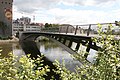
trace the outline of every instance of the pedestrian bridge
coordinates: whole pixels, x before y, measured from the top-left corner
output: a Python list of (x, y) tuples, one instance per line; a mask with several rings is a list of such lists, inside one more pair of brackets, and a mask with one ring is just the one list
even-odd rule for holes
[[(52, 33), (48, 33), (34, 32), (21, 32), (19, 37), (20, 41), (21, 42), (26, 40), (27, 41), (35, 41), (37, 37), (42, 36), (46, 37), (53, 41), (65, 49), (70, 53), (73, 54), (77, 53), (80, 47), (80, 44), (84, 45), (85, 47), (86, 45), (86, 51), (89, 52), (91, 48), (92, 49), (93, 49), (97, 51), (101, 48), (100, 47), (96, 45), (96, 43), (92, 41), (92, 37), (86, 36), (73, 35), (65, 34)], [(75, 43), (76, 44), (74, 49), (72, 48), (72, 44)], [(86, 59), (88, 55), (85, 55)]]
[[(74, 30), (73, 29), (70, 29), (70, 31), (72, 30), (74, 31), (72, 32), (75, 32), (73, 34), (69, 33), (71, 34), (68, 33), (69, 31), (69, 26), (67, 27), (64, 33), (61, 33), (62, 28), (59, 28), (61, 29), (57, 32), (48, 32), (50, 31), (46, 32), (20, 32), (19, 37), (20, 42), (27, 41), (35, 41), (39, 36), (43, 36), (48, 38), (59, 45), (63, 48), (67, 50), (69, 53), (74, 54), (78, 53), (79, 50), (81, 45), (86, 46), (86, 50), (89, 54), (90, 49), (92, 49), (97, 51), (102, 48), (98, 47), (100, 46), (97, 46), (95, 42), (94, 43), (92, 39), (93, 37), (89, 36), (91, 32), (90, 31), (92, 30), (92, 34), (94, 32), (95, 34), (94, 35), (96, 35), (95, 31), (93, 30), (91, 28), (91, 25), (88, 25), (87, 34), (88, 35), (77, 35), (78, 29), (79, 31), (80, 33), (81, 31), (82, 30), (77, 28), (79, 27), (77, 25), (76, 28)], [(72, 48), (72, 44), (76, 44), (74, 48)], [(88, 54), (85, 54), (84, 57), (87, 58)], [(95, 25), (94, 23), (93, 25)], [(97, 36), (93, 36), (95, 37)]]

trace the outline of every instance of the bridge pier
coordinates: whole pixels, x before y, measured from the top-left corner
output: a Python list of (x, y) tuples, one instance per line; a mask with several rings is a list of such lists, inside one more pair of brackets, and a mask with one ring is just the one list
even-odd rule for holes
[(77, 43), (75, 50), (78, 51), (80, 46), (80, 43)]
[(88, 41), (90, 42), (88, 43), (86, 51), (89, 52), (90, 50), (90, 46), (92, 45), (92, 41)]
[(58, 41), (61, 42), (61, 37), (59, 37)]
[(66, 42), (66, 37), (63, 41), (63, 44), (67, 43)]
[(72, 43), (71, 39), (68, 45), (69, 49), (70, 47), (71, 49)]

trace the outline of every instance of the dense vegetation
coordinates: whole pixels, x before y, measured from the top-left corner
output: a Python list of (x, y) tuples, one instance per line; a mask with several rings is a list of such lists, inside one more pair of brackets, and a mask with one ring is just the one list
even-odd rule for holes
[(48, 32), (59, 32), (59, 24), (51, 24), (45, 23), (45, 27), (41, 30), (43, 31)]
[[(8, 56), (9, 57), (0, 57), (0, 80), (44, 80), (46, 79), (42, 76), (46, 75), (46, 72), (49, 72), (48, 66), (44, 66), (44, 68), (42, 63), (43, 62), (42, 57), (38, 57), (37, 59), (32, 59), (31, 60), (30, 55), (26, 56), (23, 56), (19, 59), (10, 53)], [(37, 65), (38, 64), (40, 65)]]
[[(102, 32), (102, 27), (100, 24), (99, 27), (100, 28), (98, 32), (101, 37), (99, 38), (94, 38), (93, 41), (97, 42), (102, 49), (101, 49), (96, 53), (97, 55), (95, 59), (94, 63), (88, 63), (90, 64), (85, 63), (80, 67), (76, 67), (75, 72), (70, 72), (70, 71), (66, 69), (64, 62), (61, 65), (57, 60), (54, 64), (57, 68), (57, 70), (53, 70), (58, 74), (60, 74), (60, 78), (63, 80), (120, 80), (120, 45), (119, 40), (117, 40), (116, 41), (115, 36), (111, 35), (111, 27), (113, 27), (110, 23), (109, 28), (106, 34)], [(9, 57), (0, 57), (0, 79), (3, 80), (42, 80), (46, 79), (44, 77), (48, 71), (49, 73), (49, 67), (47, 66), (43, 66), (42, 61), (42, 57), (40, 57), (36, 59), (32, 59), (31, 60), (30, 55), (26, 56), (23, 56), (19, 59), (18, 59), (11, 54), (9, 54)], [(78, 58), (85, 57), (83, 56), (87, 53), (83, 50), (81, 50), (81, 52), (77, 54), (73, 55), (74, 58), (78, 60), (80, 59)], [(37, 65), (36, 64), (36, 63), (40, 65), (39, 66)], [(50, 80), (54, 80), (54, 78)]]
[[(111, 35), (112, 33), (111, 27), (113, 27), (110, 23), (109, 28), (106, 34), (105, 35), (102, 31), (102, 27), (100, 24), (99, 27), (100, 28), (98, 32), (101, 37), (100, 38), (92, 39), (99, 44), (99, 47), (100, 45), (102, 49), (97, 52), (96, 60), (95, 60), (93, 64), (84, 64), (80, 67), (76, 67), (76, 72), (71, 72), (65, 68), (65, 67), (64, 63), (61, 68), (60, 64), (61, 65), (58, 61), (54, 64), (58, 67), (59, 70), (55, 72), (61, 74), (61, 78), (64, 80), (120, 80), (120, 45), (119, 40), (117, 40), (116, 41), (115, 36)], [(84, 55), (86, 52), (82, 50), (80, 54), (74, 55), (75, 58), (79, 60), (80, 57), (84, 57)]]

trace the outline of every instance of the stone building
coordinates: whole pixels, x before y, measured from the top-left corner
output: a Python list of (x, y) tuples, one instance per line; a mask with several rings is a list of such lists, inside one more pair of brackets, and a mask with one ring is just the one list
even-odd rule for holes
[(0, 0), (0, 36), (11, 36), (12, 34), (12, 6), (13, 0)]

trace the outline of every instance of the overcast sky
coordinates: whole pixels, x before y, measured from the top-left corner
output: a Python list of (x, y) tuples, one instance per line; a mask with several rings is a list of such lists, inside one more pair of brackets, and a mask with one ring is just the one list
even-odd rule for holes
[(23, 16), (26, 17), (30, 17), (32, 20), (33, 22), (33, 16), (35, 16), (35, 18), (34, 22), (45, 23), (51, 23), (68, 24), (73, 24), (77, 25), (78, 24), (95, 23), (112, 22), (114, 22), (116, 20), (120, 21), (120, 0), (14, 0), (13, 7), (13, 19), (19, 18)]

